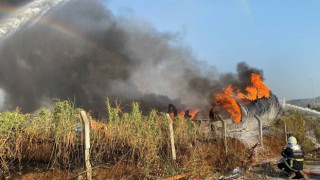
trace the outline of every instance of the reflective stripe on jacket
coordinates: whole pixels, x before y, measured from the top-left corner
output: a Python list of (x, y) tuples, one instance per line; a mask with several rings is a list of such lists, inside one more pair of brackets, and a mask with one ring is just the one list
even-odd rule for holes
[(287, 147), (287, 148), (283, 150), (281, 154), (285, 157), (285, 161), (284, 162), (285, 164), (290, 170), (295, 171), (302, 170), (303, 168), (304, 158), (304, 154), (300, 147), (301, 146), (297, 146), (300, 148), (296, 148), (298, 147), (292, 149), (291, 147)]

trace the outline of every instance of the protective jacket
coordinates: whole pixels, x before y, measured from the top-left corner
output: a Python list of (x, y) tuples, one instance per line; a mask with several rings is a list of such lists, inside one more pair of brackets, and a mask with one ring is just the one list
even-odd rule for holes
[(293, 145), (289, 144), (281, 153), (281, 154), (285, 159), (284, 158), (284, 163), (288, 169), (293, 170), (291, 171), (296, 171), (303, 170), (304, 154), (302, 150), (300, 145)]

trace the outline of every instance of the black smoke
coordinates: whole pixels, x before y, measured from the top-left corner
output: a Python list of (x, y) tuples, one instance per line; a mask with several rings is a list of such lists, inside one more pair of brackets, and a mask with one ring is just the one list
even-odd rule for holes
[[(238, 90), (242, 92), (246, 92), (246, 87), (250, 86), (252, 85), (251, 80), (251, 75), (252, 73), (259, 74), (261, 78), (261, 80), (264, 80), (264, 77), (263, 70), (252, 67), (251, 67), (245, 62), (239, 62), (237, 65), (237, 72), (235, 73), (223, 73), (218, 76), (218, 80), (214, 81), (213, 85), (210, 89), (212, 90), (210, 94), (221, 93), (224, 88), (228, 85), (231, 84), (233, 89)], [(215, 99), (212, 95), (210, 102), (215, 103)]]
[(186, 107), (209, 108), (212, 95), (223, 88), (226, 84), (233, 83), (240, 87), (244, 83), (248, 83), (249, 72), (257, 72), (262, 74), (261, 70), (250, 68), (244, 61), (238, 64), (237, 73), (218, 74), (218, 70), (197, 60), (192, 53), (184, 44), (180, 43), (178, 34), (158, 31), (148, 23), (129, 17), (116, 17), (98, 1), (77, 0), (79, 1), (70, 1), (49, 11), (39, 20), (29, 23), (5, 39), (1, 40), (0, 49), (0, 87), (5, 93), (4, 110), (9, 110), (19, 106), (23, 112), (31, 112), (42, 106), (48, 105), (52, 99), (57, 98), (61, 100), (73, 100), (77, 106), (92, 110), (100, 114), (105, 114), (105, 98), (109, 97), (111, 101), (116, 100), (126, 104), (132, 101), (139, 101), (142, 105), (142, 109), (146, 111), (155, 108), (164, 111), (170, 102), (179, 107)]

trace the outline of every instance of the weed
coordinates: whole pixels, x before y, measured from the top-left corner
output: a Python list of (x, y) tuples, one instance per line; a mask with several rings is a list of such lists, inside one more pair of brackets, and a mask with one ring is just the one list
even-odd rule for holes
[[(237, 167), (248, 167), (249, 159), (254, 153), (237, 139), (228, 138), (228, 154), (224, 152), (223, 142), (211, 132), (205, 136), (202, 128), (195, 128), (190, 120), (178, 115), (174, 120), (173, 126), (177, 159), (173, 161), (171, 155), (171, 146), (169, 132), (169, 120), (164, 112), (153, 110), (145, 114), (141, 113), (139, 102), (132, 102), (130, 112), (121, 112), (121, 106), (116, 102), (116, 107), (112, 107), (107, 97), (105, 101), (108, 123), (97, 122), (96, 128), (91, 133), (91, 162), (94, 167), (107, 165), (110, 172), (120, 172), (109, 178), (118, 179), (124, 176), (124, 172), (132, 173), (134, 177), (144, 178), (170, 176), (186, 172), (196, 175), (210, 176), (215, 173), (223, 174)], [(2, 170), (8, 171), (14, 167), (14, 162), (22, 162), (41, 161), (48, 164), (48, 167), (55, 166), (68, 169), (81, 166), (83, 162), (83, 148), (81, 136), (76, 127), (80, 126), (80, 109), (76, 108), (73, 102), (56, 100), (52, 110), (41, 108), (32, 114), (21, 114), (19, 110), (12, 112), (0, 112), (0, 161)], [(270, 133), (266, 139), (266, 145), (280, 147), (284, 141), (284, 124), (286, 124), (289, 133), (297, 137), (306, 152), (312, 148), (312, 144), (305, 134), (308, 130), (313, 130), (318, 138), (320, 137), (320, 128), (315, 125), (315, 121), (298, 113), (284, 115), (276, 121), (275, 125), (268, 129)], [(275, 147), (272, 151), (279, 151)]]

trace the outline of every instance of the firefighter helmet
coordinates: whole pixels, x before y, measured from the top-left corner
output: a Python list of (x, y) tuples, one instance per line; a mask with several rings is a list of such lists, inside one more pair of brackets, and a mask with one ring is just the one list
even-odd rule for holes
[(290, 136), (288, 139), (288, 143), (292, 144), (293, 145), (297, 144), (297, 140), (294, 136)]

